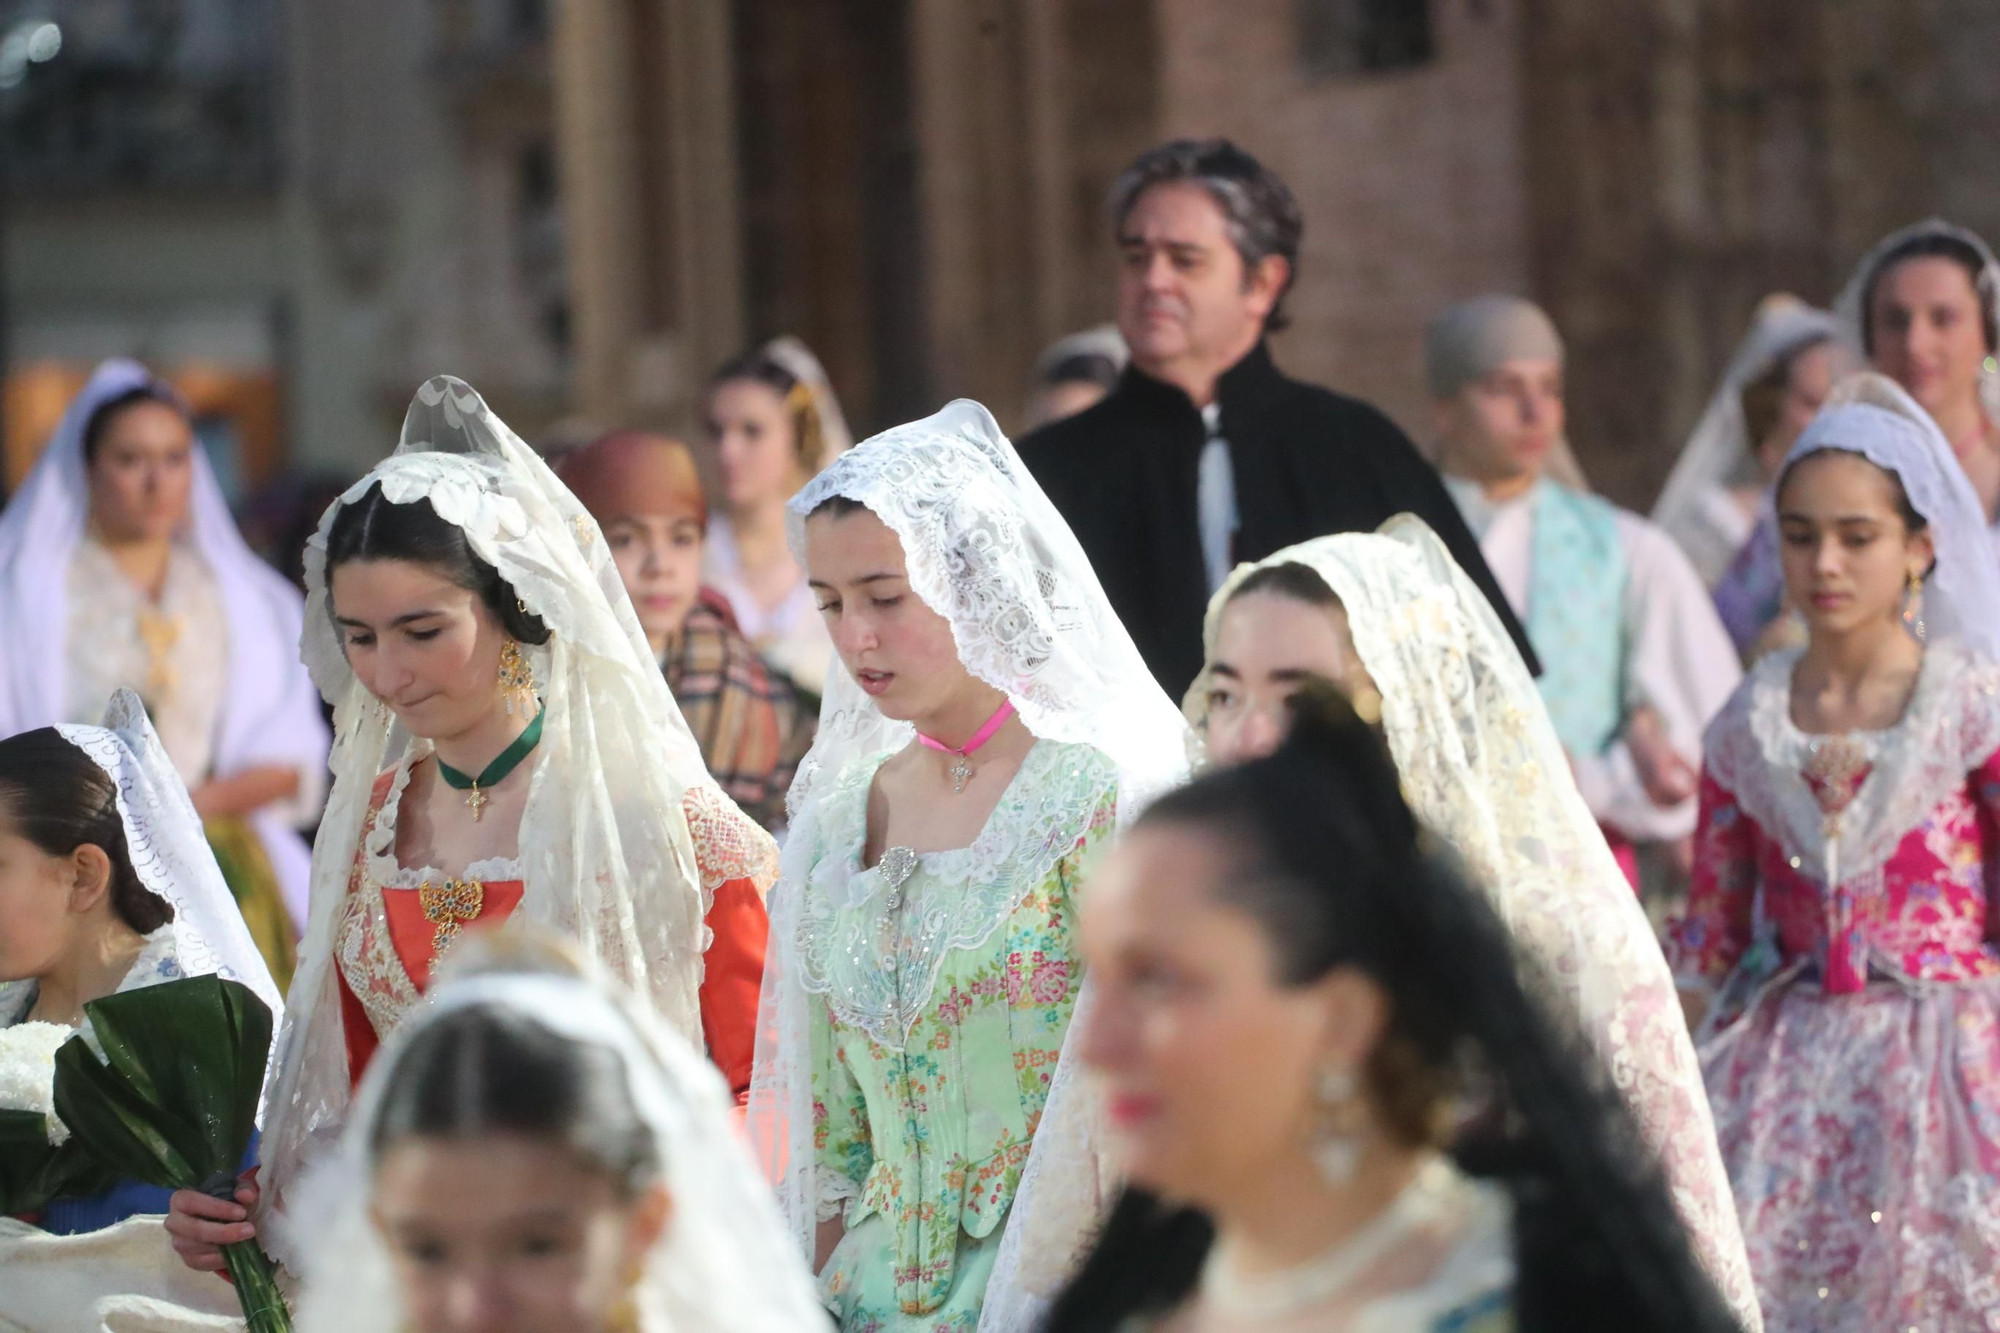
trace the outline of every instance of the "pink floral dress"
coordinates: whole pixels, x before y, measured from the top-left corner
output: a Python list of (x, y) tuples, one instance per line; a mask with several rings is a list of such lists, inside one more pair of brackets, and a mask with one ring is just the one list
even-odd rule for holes
[(1669, 953), (1684, 987), (1714, 993), (1714, 1007), (1697, 1045), (1770, 1333), (2000, 1328), (2000, 865), (2000, 666), (1948, 640), (1930, 647), (1903, 719), (1887, 730), (1834, 737), (1802, 734), (1790, 717), (1795, 649), (1764, 657), (1709, 728), (1693, 878), (1687, 914), (1670, 929)]

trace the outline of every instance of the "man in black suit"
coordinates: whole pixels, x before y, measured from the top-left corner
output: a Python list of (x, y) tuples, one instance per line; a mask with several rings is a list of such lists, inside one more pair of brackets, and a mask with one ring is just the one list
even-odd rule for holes
[(1121, 254), (1117, 322), (1131, 350), (1131, 363), (1111, 394), (1093, 408), (1034, 431), (1019, 442), (1023, 459), (1071, 526), (1148, 665), (1171, 697), (1180, 698), (1201, 668), (1205, 602), (1234, 565), (1329, 532), (1372, 531), (1396, 513), (1413, 512), (1431, 525), (1488, 598), (1535, 670), (1527, 640), (1439, 477), (1395, 424), (1374, 407), (1282, 375), (1269, 356), (1265, 335), (1285, 326), (1283, 302), (1294, 276), (1303, 226), (1297, 204), (1281, 179), (1227, 140), (1172, 142), (1143, 154), (1116, 182), (1110, 209)]

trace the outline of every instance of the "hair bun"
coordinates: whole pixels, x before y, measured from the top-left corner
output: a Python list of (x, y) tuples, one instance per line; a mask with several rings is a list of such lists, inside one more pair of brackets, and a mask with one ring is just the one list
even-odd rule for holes
[(1416, 852), (1419, 828), (1402, 795), (1400, 774), (1381, 734), (1358, 713), (1346, 693), (1335, 683), (1318, 677), (1309, 679), (1290, 700), (1294, 725), (1279, 752), (1313, 764), (1325, 785), (1343, 795), (1354, 816), (1376, 837), (1383, 839), (1385, 852), (1406, 855)]

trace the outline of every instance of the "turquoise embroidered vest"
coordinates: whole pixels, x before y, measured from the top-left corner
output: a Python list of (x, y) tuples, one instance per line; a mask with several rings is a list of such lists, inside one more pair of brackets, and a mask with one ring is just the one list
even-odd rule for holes
[(1620, 734), (1625, 718), (1626, 638), (1624, 604), (1629, 572), (1612, 505), (1600, 498), (1544, 480), (1537, 483), (1525, 628), (1544, 668), (1538, 683), (1560, 740), (1572, 754), (1594, 756), (1602, 753)]

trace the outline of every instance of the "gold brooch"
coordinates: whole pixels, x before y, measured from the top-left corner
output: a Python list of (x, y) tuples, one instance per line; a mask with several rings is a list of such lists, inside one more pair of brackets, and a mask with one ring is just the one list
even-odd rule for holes
[(483, 909), (484, 887), (480, 881), (471, 879), (448, 879), (440, 883), (425, 881), (418, 889), (419, 902), (426, 919), (435, 925), (434, 950), (441, 955), (458, 934), (462, 923), (469, 923), (477, 919)]

